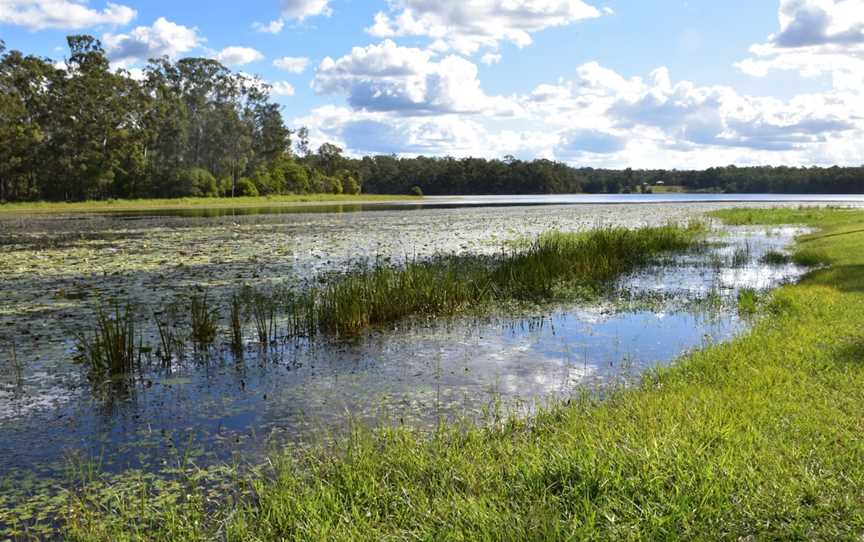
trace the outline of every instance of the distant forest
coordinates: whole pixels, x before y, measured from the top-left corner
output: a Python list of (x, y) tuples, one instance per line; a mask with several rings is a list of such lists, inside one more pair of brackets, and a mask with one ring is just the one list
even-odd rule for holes
[(279, 106), (271, 101), (268, 86), (206, 58), (152, 59), (139, 78), (124, 70), (112, 70), (101, 43), (90, 35), (69, 36), (70, 55), (63, 63), (8, 50), (0, 40), (0, 202), (40, 200), (71, 201), (112, 198), (241, 196), (295, 193), (486, 194), (611, 193), (647, 191), (660, 184), (693, 190), (754, 193), (864, 193), (864, 168), (723, 167), (703, 171), (607, 170), (575, 167), (547, 160), (523, 161), (508, 156), (501, 160), (380, 156), (357, 159), (346, 157), (338, 146), (329, 143), (310, 149), (308, 130), (286, 128)]

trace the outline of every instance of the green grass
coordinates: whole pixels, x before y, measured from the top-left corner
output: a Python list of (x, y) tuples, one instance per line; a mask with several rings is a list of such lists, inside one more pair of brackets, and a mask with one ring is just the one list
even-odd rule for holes
[(0, 204), (0, 215), (12, 213), (53, 213), (166, 210), (236, 208), (248, 208), (274, 206), (286, 206), (325, 203), (352, 203), (418, 200), (423, 199), (414, 196), (392, 195), (362, 195), (304, 194), (302, 195), (285, 195), (254, 197), (216, 198), (194, 198), (117, 200), (74, 202), (28, 202)]
[(431, 437), (402, 428), (372, 432), (359, 430), (334, 449), (306, 453), (286, 452), (266, 472), (250, 477), (244, 497), (214, 506), (189, 485), (165, 498), (152, 496), (146, 484), (82, 492), (68, 502), (66, 537), (72, 540), (699, 540), (860, 540), (864, 529), (864, 254), (864, 213), (843, 211), (732, 211), (716, 213), (733, 223), (808, 224), (822, 230), (801, 239), (799, 247), (822, 254), (831, 267), (811, 272), (799, 285), (785, 286), (771, 295), (752, 332), (733, 342), (700, 351), (645, 378), (640, 388), (610, 391), (601, 402), (587, 396), (544, 410), (528, 421), (505, 420), (486, 428), (472, 425), (444, 426)]

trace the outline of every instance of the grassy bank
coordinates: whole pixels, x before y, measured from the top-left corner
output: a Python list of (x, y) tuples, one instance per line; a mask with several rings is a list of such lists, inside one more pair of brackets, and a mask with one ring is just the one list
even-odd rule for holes
[(422, 197), (397, 195), (369, 195), (305, 194), (301, 195), (286, 195), (251, 197), (221, 198), (197, 198), (114, 200), (77, 202), (28, 202), (0, 204), (0, 214), (23, 213), (60, 213), (165, 210), (204, 209), (209, 208), (239, 208), (285, 206), (324, 203), (339, 203), (354, 204), (358, 203), (414, 200), (421, 201)]
[(194, 490), (194, 481), (168, 498), (153, 499), (146, 483), (132, 483), (132, 489), (87, 488), (67, 503), (68, 537), (75, 540), (341, 540), (744, 539), (859, 539), (864, 531), (864, 294), (864, 213), (854, 211), (730, 210), (717, 215), (733, 223), (806, 223), (821, 230), (800, 240), (800, 249), (819, 255), (831, 267), (813, 272), (800, 284), (775, 291), (752, 332), (734, 342), (695, 353), (674, 366), (647, 377), (639, 389), (616, 391), (600, 402), (587, 397), (545, 411), (529, 421), (505, 421), (491, 427), (443, 427), (431, 438), (401, 428), (375, 433), (360, 431), (335, 450), (276, 458), (271, 469), (241, 485), (246, 497), (216, 505)]

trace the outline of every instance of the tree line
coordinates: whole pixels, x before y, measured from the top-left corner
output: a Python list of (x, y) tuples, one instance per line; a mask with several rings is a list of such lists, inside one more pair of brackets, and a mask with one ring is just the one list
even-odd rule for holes
[(317, 156), (308, 148), (308, 131), (298, 130), (297, 152), (292, 151), (292, 133), (285, 125), (278, 105), (270, 100), (269, 87), (258, 80), (232, 72), (212, 58), (185, 58), (175, 62), (166, 58), (152, 59), (137, 79), (126, 70), (113, 70), (100, 42), (89, 35), (67, 37), (70, 58), (61, 63), (11, 50), (0, 44), (0, 201), (43, 200), (63, 201), (117, 198), (209, 196), (234, 196), (285, 193), (361, 191), (359, 184), (350, 172), (329, 168), (335, 146), (324, 145)]
[(74, 201), (111, 198), (241, 196), (296, 193), (474, 194), (610, 193), (648, 191), (661, 184), (682, 186), (689, 189), (734, 192), (837, 193), (864, 193), (864, 168), (723, 167), (703, 171), (649, 170), (609, 170), (573, 167), (549, 160), (522, 161), (509, 156), (501, 160), (381, 156), (348, 159), (338, 146), (328, 143), (311, 150), (306, 127), (293, 131), (286, 126), (278, 104), (272, 103), (266, 83), (231, 71), (215, 60), (206, 58), (152, 59), (136, 78), (128, 70), (113, 70), (101, 43), (90, 35), (69, 36), (69, 58), (62, 62), (8, 50), (0, 40), (0, 201)]

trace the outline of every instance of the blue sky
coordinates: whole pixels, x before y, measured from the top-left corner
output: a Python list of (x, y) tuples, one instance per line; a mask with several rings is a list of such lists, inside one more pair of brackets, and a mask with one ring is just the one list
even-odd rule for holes
[(290, 127), (308, 126), (315, 142), (334, 141), (352, 154), (381, 153), (533, 158), (540, 157), (599, 167), (701, 167), (730, 164), (816, 165), (864, 163), (864, 0), (469, 0), (260, 0), (243, 3), (121, 0), (0, 0), (0, 36), (10, 48), (62, 60), (67, 33), (90, 33), (102, 39), (115, 66), (137, 72), (150, 56), (209, 56), (269, 83)]

